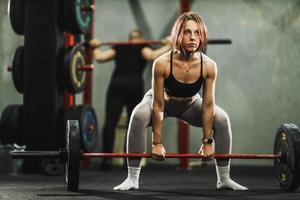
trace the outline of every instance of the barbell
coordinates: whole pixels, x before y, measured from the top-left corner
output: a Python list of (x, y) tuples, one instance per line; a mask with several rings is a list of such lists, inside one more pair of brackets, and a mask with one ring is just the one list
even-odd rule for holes
[[(84, 54), (85, 49), (84, 48), (90, 45), (86, 42), (82, 42), (84, 43), (79, 43), (74, 46), (67, 49), (64, 58), (64, 76), (63, 74), (64, 80), (64, 85), (66, 90), (72, 93), (81, 93), (84, 88), (86, 77), (86, 72), (93, 71), (94, 67), (93, 65), (87, 65), (85, 59), (85, 52)], [(162, 40), (145, 40), (141, 41), (132, 42), (128, 41), (109, 41), (101, 43), (101, 45), (111, 46), (116, 45), (121, 46), (130, 45), (128, 46), (135, 45), (163, 45)], [(230, 44), (233, 42), (229, 39), (212, 39), (208, 40), (208, 44)]]
[[(300, 129), (294, 124), (282, 124), (277, 130), (274, 142), (273, 154), (215, 154), (212, 158), (229, 159), (270, 159), (274, 160), (274, 164), (275, 174), (280, 186), (283, 190), (292, 191), (296, 190), (300, 184)], [(127, 158), (131, 157), (142, 158), (151, 158), (151, 153), (82, 153), (80, 150), (80, 133), (79, 122), (76, 120), (68, 120), (66, 128), (66, 147), (58, 151), (12, 151), (8, 153), (12, 159), (22, 159), (26, 158), (37, 159), (60, 159), (61, 161), (66, 163), (66, 173), (65, 173), (67, 189), (69, 191), (77, 191), (79, 186), (80, 164), (80, 160), (85, 157), (93, 158), (116, 157), (120, 157)], [(180, 154), (176, 153), (167, 153), (164, 158), (207, 158), (202, 155), (195, 153)]]
[[(84, 42), (85, 43), (79, 43), (71, 47), (66, 48), (64, 52), (62, 79), (60, 83), (63, 89), (71, 93), (79, 93), (83, 91), (86, 78), (86, 73), (94, 70), (93, 64), (86, 64), (85, 51), (85, 46), (88, 46), (88, 44)], [(23, 93), (23, 77), (22, 79), (24, 68), (23, 64), (24, 54), (24, 48), (25, 47), (21, 46), (16, 49), (14, 56), (12, 65), (6, 67), (8, 71), (12, 72), (13, 81), (16, 88), (20, 93)], [(163, 45), (162, 41), (158, 40), (146, 40), (137, 42), (121, 41), (110, 41), (104, 42), (100, 45), (109, 45), (107, 46), (116, 45)], [(231, 44), (231, 39), (211, 39), (213, 40), (208, 40), (208, 44)]]
[[(101, 42), (101, 46), (123, 46), (145, 45), (161, 45), (165, 44), (161, 41), (163, 40), (144, 40), (140, 41), (109, 41)], [(214, 45), (225, 45), (232, 44), (232, 41), (229, 39), (211, 39), (207, 41), (207, 44)], [(82, 44), (89, 47), (89, 43), (86, 42)]]

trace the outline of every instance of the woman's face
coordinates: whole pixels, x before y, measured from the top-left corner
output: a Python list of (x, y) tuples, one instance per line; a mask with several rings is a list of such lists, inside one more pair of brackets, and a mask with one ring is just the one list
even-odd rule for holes
[(200, 34), (199, 29), (197, 23), (193, 20), (188, 20), (185, 24), (183, 28), (183, 36), (181, 46), (184, 50), (191, 53), (196, 52), (200, 44)]

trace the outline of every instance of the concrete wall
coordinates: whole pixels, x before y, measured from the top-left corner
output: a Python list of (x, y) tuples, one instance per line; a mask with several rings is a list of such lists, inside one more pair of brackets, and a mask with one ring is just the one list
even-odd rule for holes
[(23, 45), (23, 36), (17, 36), (13, 31), (10, 25), (9, 19), (7, 13), (7, 1), (0, 1), (0, 45), (1, 43), (0, 52), (0, 97), (1, 95), (0, 104), (0, 108), (1, 112), (7, 104), (22, 103), (22, 96), (18, 94), (14, 87), (12, 82), (11, 73), (6, 71), (7, 65), (11, 65), (13, 57), (15, 50), (18, 46)]
[[(298, 0), (219, 0), (201, 1), (193, 1), (192, 10), (202, 15), (207, 25), (210, 38), (228, 38), (233, 41), (232, 45), (210, 45), (206, 53), (218, 63), (218, 76), (216, 94), (216, 103), (226, 110), (231, 118), (233, 133), (233, 152), (272, 153), (275, 129), (283, 122), (293, 122), (300, 126), (300, 101), (299, 84), (300, 70), (299, 66), (300, 46), (300, 18), (299, 14), (300, 4)], [(127, 40), (128, 31), (139, 26), (145, 30), (148, 39), (159, 39), (166, 36), (179, 11), (179, 1), (173, 0), (130, 0), (96, 0), (95, 36), (104, 41), (111, 40)], [(5, 66), (10, 63), (15, 49), (22, 44), (23, 38), (14, 34), (10, 27), (6, 11), (7, 1), (0, 1), (0, 62), (1, 66), (0, 75), (0, 113), (7, 104), (22, 102), (22, 96), (17, 93), (13, 86), (10, 74), (5, 70)], [(94, 84), (94, 105), (97, 111), (100, 127), (103, 128), (105, 94), (114, 66), (113, 61), (105, 64), (96, 64)], [(177, 127), (175, 119), (167, 119), (164, 128), (164, 136), (165, 146), (168, 152), (177, 152)], [(190, 152), (197, 152), (202, 138), (202, 129), (191, 127), (190, 140)], [(271, 161), (232, 161), (237, 164), (271, 164)], [(144, 75), (147, 90), (150, 86), (151, 63)], [(151, 133), (147, 137), (151, 139)], [(148, 141), (149, 147), (150, 152), (150, 141)], [(175, 160), (167, 162), (178, 162)]]

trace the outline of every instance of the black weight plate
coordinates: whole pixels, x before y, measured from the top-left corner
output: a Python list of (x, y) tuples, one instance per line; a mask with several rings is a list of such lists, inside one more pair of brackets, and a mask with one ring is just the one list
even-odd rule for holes
[[(62, 122), (64, 130), (65, 132), (67, 121), (70, 120), (75, 120), (80, 121), (74, 117), (74, 113), (77, 106), (72, 106), (74, 107), (69, 107), (64, 113), (63, 122)], [(65, 136), (66, 138), (66, 135)]]
[(290, 124), (291, 133), (292, 132), (293, 132), (294, 148), (295, 152), (295, 156), (296, 156), (298, 162), (300, 159), (300, 131), (299, 127), (298, 127), (294, 124)]
[(75, 45), (71, 50), (67, 50), (65, 55), (64, 64), (64, 76), (65, 80), (66, 90), (72, 93), (77, 93), (81, 92), (84, 88), (84, 86), (86, 78), (86, 72), (79, 70), (80, 65), (85, 65), (85, 60), (83, 47), (80, 45)]
[(59, 93), (63, 93), (65, 89), (64, 71), (64, 68), (65, 56), (68, 56), (65, 54), (69, 54), (71, 49), (66, 50), (65, 46), (58, 49), (57, 64), (57, 86)]
[(24, 90), (24, 48), (25, 47), (21, 46), (17, 48), (14, 55), (12, 67), (12, 77), (14, 85), (17, 91), (22, 94)]
[(22, 105), (17, 105), (14, 110), (12, 114), (12, 118), (11, 123), (12, 131), (13, 135), (17, 135), (16, 142), (19, 145), (24, 145), (25, 143), (24, 127), (24, 123), (23, 116), (24, 118), (23, 112), (24, 114), (24, 106)]
[(18, 136), (12, 134), (10, 130), (11, 129), (10, 124), (12, 114), (13, 110), (14, 108), (15, 110), (15, 105), (8, 105), (3, 111), (1, 116), (0, 125), (0, 140), (2, 144), (12, 144), (16, 141), (16, 137)]
[(23, 106), (21, 105), (9, 105), (3, 110), (0, 122), (0, 140), (2, 144), (13, 144), (15, 143), (20, 144), (24, 144), (23, 131)]
[(58, 14), (58, 24), (59, 30), (60, 32), (64, 32), (65, 30), (65, 24), (64, 9), (64, 2), (66, 1), (62, 0), (64, 1), (59, 0), (58, 3), (58, 12), (57, 10)]
[(68, 160), (66, 164), (66, 176), (67, 190), (70, 191), (77, 191), (79, 186), (80, 165), (80, 139), (79, 126), (79, 122), (75, 120), (69, 120), (67, 121), (66, 138), (66, 145), (68, 156)]
[(88, 32), (90, 28), (92, 21), (92, 11), (83, 11), (82, 8), (87, 6), (87, 8), (91, 4), (90, 0), (65, 0), (64, 8), (65, 22), (66, 29), (73, 34), (84, 34)]
[(63, 87), (64, 92), (66, 89), (67, 91), (72, 90), (69, 88), (72, 88), (72, 84), (69, 82), (71, 82), (70, 77), (70, 71), (71, 55), (72, 47), (69, 47), (65, 49), (64, 59), (63, 64), (63, 68), (62, 72), (63, 72), (61, 80), (63, 80), (63, 84), (62, 82), (61, 84)]
[(25, 34), (24, 33), (25, 17), (25, 1), (23, 0), (10, 0), (9, 3), (9, 14), (11, 25), (16, 34), (21, 35)]
[(299, 170), (296, 164), (298, 162), (298, 158), (296, 156), (294, 148), (295, 148), (294, 142), (295, 130), (295, 125), (291, 124), (282, 124), (277, 130), (274, 143), (274, 154), (281, 153), (283, 159), (274, 159), (274, 168), (276, 176), (281, 188), (284, 190), (293, 191), (297, 189), (300, 183), (299, 174)]

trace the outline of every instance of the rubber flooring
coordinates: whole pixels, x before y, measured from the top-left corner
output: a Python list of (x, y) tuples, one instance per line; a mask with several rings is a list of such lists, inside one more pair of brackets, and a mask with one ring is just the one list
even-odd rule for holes
[(249, 191), (216, 190), (216, 176), (214, 166), (198, 167), (188, 171), (179, 171), (175, 165), (166, 165), (156, 164), (148, 165), (142, 169), (140, 180), (140, 189), (123, 192), (111, 190), (114, 186), (119, 184), (127, 177), (127, 171), (123, 169), (115, 168), (111, 171), (99, 171), (96, 166), (81, 170), (80, 177), (79, 192), (70, 192), (66, 191), (65, 181), (64, 176), (48, 176), (37, 174), (14, 174), (2, 175), (0, 178), (0, 199), (9, 200), (18, 200), (71, 199), (76, 199), (119, 200), (135, 199), (148, 200), (199, 200), (206, 199), (210, 200), (233, 199), (241, 199), (245, 200), (252, 199), (265, 199), (300, 200), (300, 189), (294, 192), (288, 192), (281, 190), (275, 177), (274, 172), (272, 167), (245, 166), (231, 166), (231, 178), (250, 189)]

